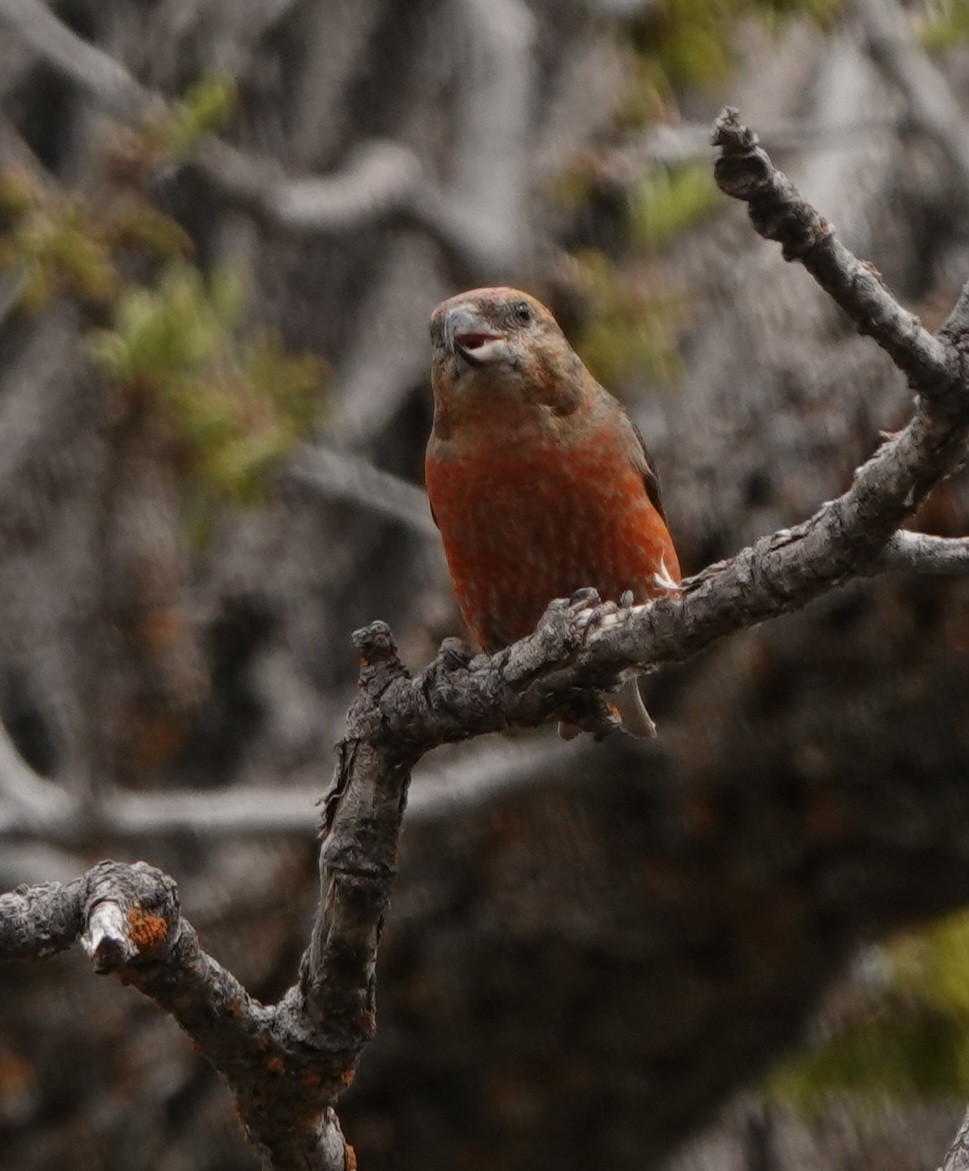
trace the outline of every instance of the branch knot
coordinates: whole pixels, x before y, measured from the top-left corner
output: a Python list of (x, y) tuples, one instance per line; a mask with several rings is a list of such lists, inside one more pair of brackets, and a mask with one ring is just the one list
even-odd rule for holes
[(387, 623), (378, 620), (353, 632), (351, 638), (359, 653), (360, 669), (360, 689), (376, 699), (397, 678), (411, 678), (401, 660), (395, 640)]
[(104, 860), (85, 875), (87, 888), (83, 903), (85, 929), (81, 942), (96, 971), (101, 974), (116, 971), (168, 942), (179, 921), (179, 903), (176, 884), (171, 877), (141, 861), (131, 865)]

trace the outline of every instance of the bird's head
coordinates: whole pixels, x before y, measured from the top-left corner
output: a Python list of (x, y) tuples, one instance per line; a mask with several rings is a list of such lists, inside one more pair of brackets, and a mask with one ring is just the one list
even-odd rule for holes
[(572, 410), (572, 400), (577, 394), (585, 370), (549, 310), (532, 296), (512, 288), (483, 288), (461, 294), (441, 303), (431, 315), (430, 331), (433, 348), (432, 378), (438, 405), (457, 406), (458, 400), (491, 396), (528, 405), (543, 404), (562, 411)]

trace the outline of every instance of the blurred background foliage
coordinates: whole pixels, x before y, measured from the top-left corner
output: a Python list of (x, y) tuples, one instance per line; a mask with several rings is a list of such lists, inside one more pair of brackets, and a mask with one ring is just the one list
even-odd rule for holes
[(909, 933), (863, 957), (850, 990), (842, 989), (817, 1024), (818, 1034), (809, 1052), (785, 1063), (772, 1077), (771, 1088), (780, 1100), (810, 1111), (820, 1111), (833, 1095), (850, 1094), (862, 1108), (881, 1105), (887, 1100), (909, 1101), (921, 1095), (963, 1097), (969, 1078), (969, 918), (963, 912), (919, 932)]
[(243, 279), (229, 272), (213, 272), (209, 279), (183, 260), (164, 266), (154, 287), (128, 287), (113, 304), (111, 325), (91, 336), (91, 352), (95, 365), (116, 386), (123, 397), (149, 407), (172, 442), (174, 459), (210, 497), (217, 494), (243, 502), (258, 499), (266, 486), (266, 475), (289, 454), (314, 421), (320, 399), (325, 364), (314, 355), (290, 356), (276, 337), (266, 332), (243, 340), (238, 335), (246, 298)]
[(143, 190), (152, 170), (171, 166), (205, 135), (223, 128), (231, 116), (236, 97), (231, 79), (208, 76), (193, 84), (168, 112), (122, 129), (106, 151), (111, 180), (90, 196), (43, 193), (26, 171), (13, 169), (0, 177), (0, 207), (8, 226), (0, 241), (0, 265), (18, 285), (19, 302), (27, 312), (39, 313), (56, 297), (71, 297), (91, 320), (89, 355), (115, 397), (115, 412), (147, 412), (171, 445), (170, 459), (188, 481), (192, 506), (187, 519), (196, 534), (219, 499), (245, 503), (261, 498), (270, 473), (312, 426), (322, 400), (326, 364), (317, 355), (288, 355), (275, 331), (242, 332), (248, 295), (246, 274), (227, 269), (204, 272), (192, 261), (193, 243), (175, 218), (155, 208)]
[(963, 0), (941, 0), (940, 3), (928, 5), (920, 33), (922, 44), (931, 51), (936, 52), (952, 49), (957, 49), (969, 39), (969, 5)]

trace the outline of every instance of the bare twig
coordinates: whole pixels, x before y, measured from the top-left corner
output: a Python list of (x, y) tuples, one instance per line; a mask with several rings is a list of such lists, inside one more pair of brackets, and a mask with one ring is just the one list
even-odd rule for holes
[(0, 840), (38, 840), (75, 849), (92, 848), (109, 841), (136, 847), (165, 838), (236, 839), (280, 835), (307, 835), (312, 833), (318, 789), (290, 787), (274, 792), (263, 787), (247, 787), (214, 792), (129, 792), (116, 789), (104, 790), (97, 805), (81, 808), (73, 791), (35, 777), (26, 795), (7, 785), (4, 762), (0, 759)]
[(122, 119), (135, 119), (164, 110), (164, 100), (141, 85), (120, 63), (76, 34), (38, 0), (0, 0), (0, 20), (16, 30), (35, 52), (92, 96), (103, 106)]
[(723, 149), (715, 169), (717, 183), (726, 194), (746, 202), (755, 229), (767, 239), (781, 243), (785, 260), (798, 260), (853, 321), (860, 332), (873, 337), (908, 378), (913, 389), (954, 396), (961, 376), (959, 359), (952, 347), (927, 332), (915, 316), (899, 306), (872, 265), (858, 260), (836, 237), (832, 227), (800, 196), (786, 176), (775, 170), (765, 152), (759, 148), (757, 137), (738, 123), (735, 110), (727, 110), (718, 120), (713, 143)]
[(926, 575), (957, 576), (969, 573), (969, 538), (947, 538), (901, 530), (890, 539), (872, 564), (871, 573), (892, 572), (913, 572)]
[(462, 273), (489, 275), (507, 270), (515, 256), (507, 227), (483, 233), (478, 222), (455, 196), (439, 187), (427, 174), (417, 154), (402, 144), (378, 138), (359, 144), (340, 169), (328, 175), (280, 179), (276, 162), (246, 153), (220, 139), (209, 137), (196, 147), (195, 161), (229, 203), (276, 230), (327, 236), (395, 220), (422, 230), (434, 240)]
[(329, 498), (347, 500), (401, 523), (418, 536), (436, 540), (439, 533), (432, 519), (426, 494), (413, 484), (378, 469), (365, 460), (315, 446), (306, 446), (294, 465), (285, 472), (286, 477)]
[[(97, 810), (83, 816), (72, 793), (32, 774), (27, 801), (21, 801), (19, 792), (7, 787), (5, 762), (0, 751), (0, 840), (37, 842), (77, 849), (94, 849), (108, 841), (136, 849), (160, 840), (182, 838), (209, 840), (283, 836), (308, 836), (315, 833), (319, 790), (303, 784), (269, 789), (264, 785), (232, 788), (218, 792), (170, 791), (165, 793), (112, 791)], [(558, 742), (499, 740), (463, 754), (447, 763), (424, 769), (408, 800), (408, 824), (420, 824), (486, 803), (502, 795), (546, 779), (566, 767), (576, 771), (591, 746)]]
[(266, 204), (269, 218), (282, 227), (312, 230), (324, 222), (331, 232), (359, 224), (365, 218), (375, 220), (409, 206), (418, 198), (423, 179), (420, 162), (409, 149), (391, 141), (371, 140), (366, 142), (348, 158), (342, 171), (333, 177), (297, 179), (271, 189)]
[(345, 231), (348, 226), (360, 226), (406, 212), (423, 191), (422, 165), (410, 149), (389, 140), (373, 139), (355, 148), (342, 169), (326, 176), (280, 179), (275, 161), (250, 155), (217, 138), (208, 138), (198, 146), (196, 161), (228, 201), (268, 225), (287, 231), (326, 233)]

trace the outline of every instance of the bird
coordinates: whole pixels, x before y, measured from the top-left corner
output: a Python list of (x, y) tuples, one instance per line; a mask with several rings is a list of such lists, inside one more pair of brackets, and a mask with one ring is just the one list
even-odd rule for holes
[[(461, 615), (477, 646), (490, 654), (532, 633), (550, 602), (592, 586), (604, 600), (626, 605), (676, 593), (680, 582), (680, 565), (667, 525), (656, 473), (641, 434), (621, 404), (594, 379), (566, 338), (549, 309), (531, 295), (511, 287), (478, 288), (444, 300), (431, 314), (433, 422), (425, 457), (425, 483)], [(644, 738), (655, 736), (655, 726), (644, 706), (635, 677), (627, 677), (613, 700), (625, 731)], [(568, 739), (579, 730), (565, 723), (559, 730)]]

